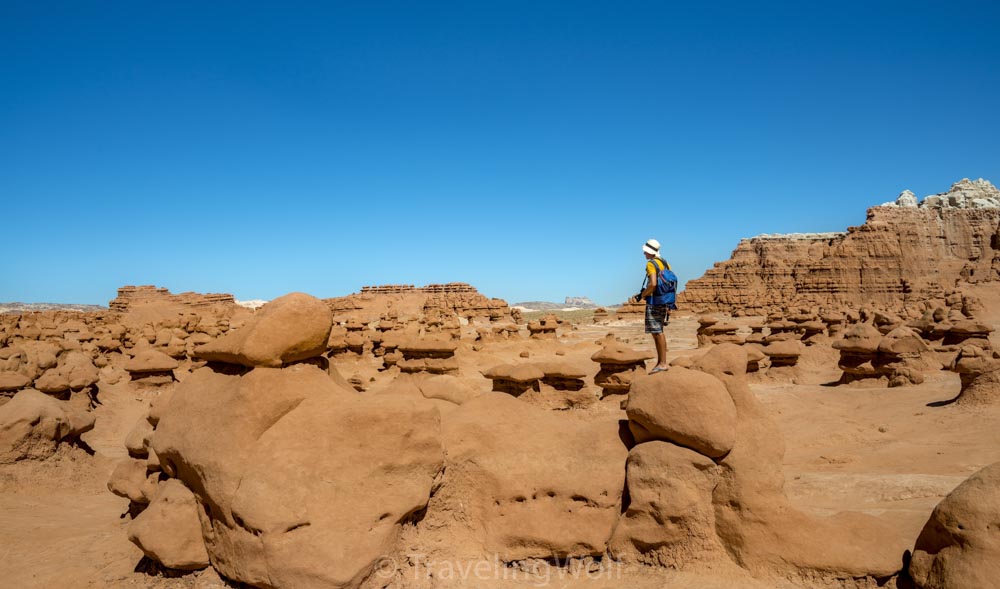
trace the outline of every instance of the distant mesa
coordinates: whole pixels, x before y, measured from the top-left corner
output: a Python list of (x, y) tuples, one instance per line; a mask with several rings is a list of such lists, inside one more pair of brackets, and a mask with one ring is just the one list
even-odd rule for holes
[(432, 284), (420, 287), (409, 284), (392, 284), (364, 286), (358, 292), (347, 296), (324, 299), (337, 319), (351, 319), (365, 322), (378, 321), (392, 316), (398, 320), (442, 313), (467, 320), (479, 318), (494, 321), (510, 319), (511, 309), (504, 299), (486, 297), (470, 284), (459, 282)]
[(942, 297), (944, 292), (960, 285), (1000, 280), (1000, 191), (988, 181), (964, 179), (954, 184), (948, 192), (929, 196), (919, 201), (911, 191), (903, 191), (895, 201), (868, 208), (865, 224), (835, 233), (767, 234), (741, 240), (729, 260), (718, 262), (700, 278), (688, 282), (685, 290), (678, 295), (678, 305), (696, 312), (724, 311), (747, 314), (765, 314), (796, 305), (847, 306), (875, 305), (887, 307)]
[(115, 312), (126, 313), (135, 305), (148, 304), (159, 304), (192, 308), (205, 307), (217, 304), (230, 305), (236, 305), (233, 294), (213, 293), (206, 294), (190, 292), (173, 294), (167, 289), (151, 285), (135, 286), (128, 285), (118, 289), (117, 297), (108, 303), (110, 310)]
[(597, 309), (599, 306), (586, 297), (565, 297), (565, 302), (561, 304), (560, 303), (541, 301), (516, 302), (513, 306), (524, 310), (533, 311), (549, 311), (564, 310), (587, 309)]
[(107, 311), (106, 307), (95, 305), (75, 304), (41, 303), (6, 302), (0, 304), (0, 314), (49, 311), (68, 311), (86, 313)]

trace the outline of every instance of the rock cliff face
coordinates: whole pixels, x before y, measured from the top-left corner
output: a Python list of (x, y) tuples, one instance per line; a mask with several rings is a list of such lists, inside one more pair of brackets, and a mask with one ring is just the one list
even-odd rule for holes
[(232, 294), (215, 293), (207, 294), (188, 292), (173, 295), (169, 290), (150, 285), (143, 286), (124, 286), (118, 289), (117, 297), (109, 302), (109, 307), (112, 311), (124, 313), (128, 312), (133, 305), (139, 304), (152, 303), (190, 307), (205, 307), (216, 304), (235, 305), (235, 300)]
[(432, 284), (421, 287), (400, 284), (365, 286), (357, 293), (342, 297), (323, 299), (338, 318), (375, 321), (388, 312), (394, 313), (397, 318), (414, 317), (434, 311), (469, 319), (482, 318), (496, 321), (508, 316), (511, 312), (505, 300), (485, 297), (474, 287), (466, 283), (455, 282), (444, 284)]
[(1000, 280), (1000, 192), (986, 180), (970, 181), (966, 179), (954, 184), (949, 192), (926, 197), (919, 205), (911, 192), (905, 190), (896, 201), (868, 209), (866, 223), (844, 233), (764, 235), (742, 240), (729, 260), (717, 263), (699, 279), (689, 282), (678, 302), (695, 311), (737, 311), (760, 313), (792, 305), (875, 305), (887, 307), (941, 296), (943, 292), (963, 282), (972, 283)]

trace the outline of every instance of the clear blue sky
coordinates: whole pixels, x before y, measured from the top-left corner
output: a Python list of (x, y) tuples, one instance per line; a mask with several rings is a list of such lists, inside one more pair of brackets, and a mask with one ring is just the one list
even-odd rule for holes
[(295, 289), (325, 297), (351, 293), (364, 284), (464, 281), (511, 302), (583, 296), (611, 305), (634, 293), (642, 277), (641, 243), (656, 236), (683, 281), (694, 278), (729, 255), (741, 237), (767, 232), (832, 231), (863, 223), (866, 209), (910, 188), (919, 196), (943, 191), (963, 176), (1000, 180), (1000, 10), (994, 2), (598, 2), (580, 1), (348, 2), (0, 1), (0, 199), (5, 247), (0, 266), (0, 300), (106, 303), (122, 284), (155, 284), (179, 291), (233, 292), (239, 299), (271, 298)]

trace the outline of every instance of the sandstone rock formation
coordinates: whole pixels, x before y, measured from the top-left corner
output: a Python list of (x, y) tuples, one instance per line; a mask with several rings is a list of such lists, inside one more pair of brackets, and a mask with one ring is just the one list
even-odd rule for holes
[(703, 372), (680, 367), (672, 367), (668, 371), (652, 375), (639, 375), (632, 384), (626, 409), (630, 428), (637, 443), (653, 440), (666, 440), (714, 459), (721, 458), (733, 448), (736, 432), (736, 408), (725, 386), (716, 378)]
[(211, 565), (227, 578), (259, 587), (356, 587), (372, 574), (379, 557), (391, 553), (402, 526), (424, 509), (443, 466), (439, 412), (431, 401), (389, 393), (362, 397), (313, 362), (325, 350), (330, 323), (328, 306), (305, 295), (291, 295), (271, 302), (243, 327), (223, 338), (225, 346), (209, 347), (215, 363), (199, 369), (159, 397), (125, 440), (130, 456), (117, 467), (108, 488), (134, 502), (129, 536), (149, 558), (170, 569), (193, 569)]
[(586, 371), (566, 362), (551, 362), (527, 362), (516, 364), (503, 364), (495, 366), (483, 372), (484, 376), (492, 381), (492, 390), (509, 394), (527, 401), (537, 406), (553, 409), (565, 409), (585, 407), (597, 400), (592, 390), (587, 390), (585, 381)]
[(742, 240), (729, 261), (719, 262), (702, 277), (688, 282), (685, 291), (678, 296), (678, 304), (699, 311), (734, 311), (760, 313), (794, 304), (894, 306), (901, 302), (923, 300), (940, 296), (942, 290), (961, 282), (1000, 281), (1000, 209), (997, 205), (997, 189), (985, 181), (962, 180), (954, 185), (948, 193), (928, 197), (916, 207), (904, 206), (910, 198), (904, 198), (901, 205), (870, 207), (865, 224), (841, 234), (809, 234), (778, 236), (760, 236)]
[(459, 367), (455, 355), (458, 345), (450, 338), (445, 338), (428, 336), (423, 338), (413, 337), (406, 339), (399, 343), (397, 347), (403, 358), (396, 363), (402, 372), (410, 373), (425, 372), (435, 374), (447, 374), (457, 372)]
[(803, 352), (803, 344), (796, 340), (782, 340), (772, 342), (761, 348), (761, 352), (768, 357), (769, 361), (770, 367), (774, 368), (795, 366)]
[(258, 311), (250, 321), (240, 329), (196, 349), (196, 355), (201, 359), (242, 365), (247, 367), (264, 366), (276, 367), (288, 363), (321, 355), (326, 349), (328, 338), (332, 325), (332, 321), (328, 307), (320, 300), (302, 293), (292, 293), (273, 300)]
[[(292, 587), (355, 586), (369, 574), (379, 556), (388, 553), (402, 523), (425, 504), (442, 461), (437, 411), (387, 394), (366, 399), (336, 386), (325, 373), (310, 365), (295, 365), (284, 369), (256, 368), (244, 376), (229, 376), (202, 369), (180, 384), (161, 416), (150, 442), (166, 474), (176, 476), (192, 490), (202, 505), (202, 534), (214, 567), (227, 577), (258, 586)], [(337, 473), (336, 481), (314, 476), (315, 472)], [(308, 432), (325, 431), (324, 436), (310, 436)]]
[(646, 360), (653, 358), (653, 354), (632, 349), (617, 340), (610, 334), (604, 341), (604, 347), (590, 358), (600, 365), (600, 370), (596, 376), (594, 381), (596, 385), (602, 388), (604, 397), (610, 394), (623, 394), (628, 392), (635, 377), (644, 372)]
[(956, 359), (953, 368), (961, 377), (961, 388), (960, 393), (956, 400), (956, 404), (971, 406), (1000, 404), (1000, 351), (985, 350), (974, 345), (967, 345), (962, 348)]
[(609, 545), (609, 552), (620, 560), (677, 568), (681, 568), (694, 562), (709, 561), (725, 558), (723, 549), (716, 534), (712, 494), (718, 483), (720, 469), (713, 460), (696, 452), (665, 441), (650, 441), (636, 446), (630, 451), (626, 465), (627, 487), (631, 503), (619, 520)]
[(416, 287), (412, 285), (387, 285), (362, 287), (359, 293), (325, 300), (336, 316), (361, 317), (375, 321), (390, 307), (396, 311), (398, 319), (404, 320), (434, 311), (441, 312), (454, 317), (469, 320), (500, 321), (511, 317), (511, 310), (506, 302), (501, 299), (485, 297), (472, 286), (465, 283), (447, 283)]
[(10, 401), (0, 406), (0, 464), (26, 459), (41, 459), (52, 455), (60, 442), (73, 440), (94, 427), (95, 421), (93, 415), (75, 408), (66, 402), (57, 400), (41, 392), (31, 389), (25, 389), (16, 394)]
[(933, 355), (929, 346), (914, 330), (904, 326), (897, 327), (884, 335), (871, 323), (858, 323), (846, 329), (841, 339), (834, 342), (832, 347), (840, 352), (839, 366), (843, 372), (840, 382), (846, 384), (867, 379), (884, 380), (892, 387), (923, 383), (924, 372), (941, 369), (941, 363)]
[[(729, 343), (714, 347), (693, 363), (691, 370), (673, 366), (665, 373), (637, 378), (633, 393), (649, 399), (656, 412), (635, 412), (629, 399), (630, 428), (635, 415), (644, 435), (630, 452), (627, 479), (635, 507), (630, 506), (621, 519), (611, 543), (613, 554), (622, 559), (681, 567), (694, 562), (730, 559), (758, 575), (777, 573), (831, 581), (848, 578), (886, 579), (899, 570), (902, 547), (893, 541), (893, 531), (876, 519), (852, 512), (825, 518), (812, 517), (793, 508), (784, 495), (782, 470), (783, 440), (780, 432), (758, 403), (746, 382), (746, 349)], [(650, 422), (675, 422), (675, 427), (661, 427), (656, 435), (645, 437)], [(696, 434), (716, 440), (715, 444), (691, 443)], [(730, 408), (721, 401), (720, 391), (725, 391)], [(718, 423), (710, 420), (713, 415), (726, 415)], [(658, 407), (664, 403), (672, 405), (667, 411)], [(702, 454), (708, 450), (715, 458)]]
[(128, 537), (150, 558), (168, 568), (179, 570), (199, 570), (209, 565), (209, 557), (203, 541), (198, 512), (200, 508), (195, 497), (185, 485), (176, 479), (169, 479), (158, 485), (149, 505), (128, 525)]
[(443, 431), (447, 457), (443, 484), (428, 506), (427, 520), (433, 525), (444, 525), (453, 542), (476, 556), (496, 555), (504, 561), (592, 556), (603, 555), (619, 515), (627, 450), (618, 435), (619, 424), (615, 418), (588, 422), (564, 419), (556, 412), (543, 410), (504, 394), (486, 393), (461, 406), (444, 420)]
[(112, 312), (125, 313), (129, 312), (134, 305), (149, 304), (167, 305), (193, 308), (204, 307), (212, 305), (236, 305), (235, 298), (230, 294), (205, 294), (190, 292), (173, 294), (165, 288), (160, 288), (150, 285), (142, 286), (124, 286), (118, 289), (117, 297), (108, 303)]
[(539, 391), (541, 379), (545, 377), (544, 372), (533, 364), (502, 364), (483, 371), (483, 376), (491, 380), (493, 391), (506, 393), (516, 397), (530, 390)]
[(740, 344), (744, 343), (745, 338), (737, 334), (739, 326), (735, 324), (727, 322), (720, 322), (718, 318), (706, 315), (699, 317), (699, 327), (697, 333), (698, 344), (700, 348), (722, 343), (729, 343)]
[(908, 571), (919, 589), (956, 589), (997, 587), (1000, 579), (1000, 532), (997, 527), (1000, 508), (1000, 462), (981, 469), (957, 487), (937, 505), (916, 541)]
[(562, 322), (556, 315), (550, 313), (535, 321), (530, 322), (527, 327), (530, 335), (530, 337), (538, 339), (543, 338), (555, 338), (557, 335), (557, 329)]
[(175, 380), (173, 372), (179, 365), (178, 361), (159, 350), (150, 348), (141, 351), (124, 365), (124, 370), (129, 373), (132, 380), (152, 385), (166, 384)]

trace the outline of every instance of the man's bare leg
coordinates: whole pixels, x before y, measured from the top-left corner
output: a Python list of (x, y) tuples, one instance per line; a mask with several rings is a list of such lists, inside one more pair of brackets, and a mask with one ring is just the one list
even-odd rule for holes
[(666, 359), (666, 355), (667, 347), (665, 339), (665, 335), (661, 332), (652, 334), (657, 354), (657, 365), (653, 368), (666, 368), (668, 367)]

